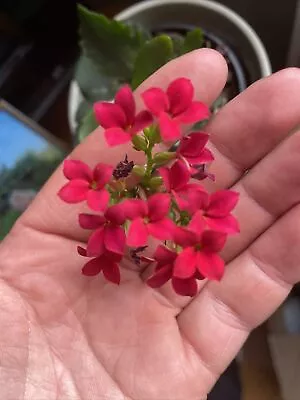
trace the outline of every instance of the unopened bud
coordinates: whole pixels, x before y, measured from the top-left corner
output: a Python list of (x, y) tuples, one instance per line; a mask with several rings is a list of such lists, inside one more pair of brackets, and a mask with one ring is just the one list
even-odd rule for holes
[(157, 165), (162, 165), (167, 163), (176, 157), (176, 153), (174, 152), (166, 152), (168, 151), (164, 152), (156, 153), (153, 159), (154, 163)]
[(147, 143), (145, 139), (141, 136), (140, 135), (136, 135), (132, 138), (132, 142), (133, 144), (135, 149), (139, 151), (146, 151), (147, 149)]
[(145, 167), (140, 165), (135, 165), (132, 170), (133, 173), (139, 177), (144, 177), (145, 175)]
[(163, 184), (163, 180), (162, 177), (158, 176), (156, 177), (154, 177), (149, 180), (148, 185), (151, 189), (155, 189), (162, 185)]

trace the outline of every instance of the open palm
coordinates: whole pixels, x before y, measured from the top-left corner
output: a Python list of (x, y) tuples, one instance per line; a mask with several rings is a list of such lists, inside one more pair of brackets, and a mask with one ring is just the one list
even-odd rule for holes
[[(229, 241), (223, 255), (227, 262), (225, 277), (221, 283), (203, 282), (196, 299), (180, 298), (167, 286), (156, 292), (146, 286), (135, 266), (129, 263), (122, 267), (122, 284), (118, 287), (104, 281), (102, 277), (88, 278), (79, 274), (84, 261), (76, 254), (76, 246), (88, 239), (77, 224), (77, 214), (85, 206), (71, 207), (61, 202), (56, 194), (64, 182), (62, 171), (58, 169), (0, 247), (0, 391), (2, 399), (61, 400), (127, 399), (148, 400), (203, 400), (219, 376), (235, 356), (252, 329), (268, 317), (280, 304), (300, 277), (300, 173), (300, 133), (289, 134), (300, 122), (300, 70), (288, 69), (255, 84), (227, 105), (208, 125), (207, 130), (211, 135), (211, 147), (216, 157), (212, 172), (217, 174), (217, 183), (209, 183), (214, 189), (233, 187), (242, 194), (236, 213), (241, 225), (241, 234)], [(175, 77), (186, 76), (192, 80), (200, 100), (210, 103), (218, 96), (226, 80), (226, 63), (220, 55), (212, 50), (199, 50), (172, 61), (146, 81), (138, 91), (150, 86), (166, 87)], [(92, 166), (99, 161), (117, 164), (128, 150), (125, 146), (106, 150), (100, 128), (73, 152), (72, 157), (83, 160)]]

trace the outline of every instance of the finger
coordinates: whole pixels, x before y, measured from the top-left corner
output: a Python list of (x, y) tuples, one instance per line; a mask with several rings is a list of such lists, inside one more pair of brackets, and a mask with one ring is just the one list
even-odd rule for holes
[(212, 189), (228, 187), (235, 183), (242, 174), (273, 149), (284, 139), (289, 135), (290, 131), (300, 123), (300, 104), (299, 100), (300, 80), (300, 68), (291, 68), (279, 72), (254, 84), (226, 105), (208, 125), (206, 129), (211, 135), (211, 148), (215, 155), (215, 160), (211, 167), (211, 172), (215, 174), (217, 179), (216, 184), (207, 183), (208, 188)]
[(300, 235), (300, 206), (297, 205), (280, 219), (267, 231), (253, 243), (251, 247), (228, 265), (225, 276), (221, 283), (211, 282), (207, 284), (198, 297), (194, 299), (178, 317), (179, 326), (186, 341), (200, 356), (207, 383), (211, 386), (217, 378), (235, 356), (245, 341), (250, 331), (269, 317), (284, 300), (288, 295), (292, 287), (300, 278), (300, 249), (299, 245)]
[[(230, 237), (222, 254), (223, 259), (228, 262), (241, 253), (260, 235), (267, 229), (284, 213), (300, 202), (299, 166), (300, 164), (300, 131), (291, 136), (270, 153), (250, 170), (232, 189), (240, 193), (240, 199), (238, 205), (235, 210), (235, 215), (239, 222), (241, 230), (241, 234)], [(170, 282), (161, 288), (158, 293), (163, 295), (173, 305), (180, 310), (189, 303), (190, 300), (177, 295), (172, 288)], [(199, 281), (199, 290), (202, 290), (207, 281)]]
[[(163, 67), (140, 86), (136, 93), (139, 94), (148, 87), (155, 86), (164, 88), (173, 80), (179, 77), (184, 76), (190, 79), (194, 85), (197, 99), (201, 100), (209, 104), (218, 96), (226, 81), (227, 73), (227, 66), (222, 56), (218, 53), (212, 50), (206, 49), (201, 49), (193, 52), (172, 61)], [(63, 203), (57, 196), (57, 192), (65, 182), (60, 166), (50, 179), (26, 213), (22, 217), (21, 222), (46, 232), (58, 234), (79, 240), (85, 239), (86, 235), (78, 226), (77, 217), (79, 212), (85, 212), (87, 207), (81, 204), (77, 206), (71, 206)], [(113, 148), (107, 148), (102, 132), (101, 128), (99, 128), (74, 150), (70, 157), (87, 162), (90, 166), (94, 166), (99, 161), (113, 165), (116, 165), (120, 160), (124, 159), (125, 153), (132, 154), (133, 150), (128, 146), (120, 146)]]
[(239, 221), (241, 229), (241, 234), (233, 237), (229, 240), (223, 254), (224, 259), (228, 262), (249, 246), (253, 241), (257, 237), (269, 227), (284, 213), (295, 205), (300, 202), (299, 168), (300, 162), (300, 131), (293, 134), (254, 167), (232, 188), (239, 192), (241, 197), (235, 212), (236, 217)]

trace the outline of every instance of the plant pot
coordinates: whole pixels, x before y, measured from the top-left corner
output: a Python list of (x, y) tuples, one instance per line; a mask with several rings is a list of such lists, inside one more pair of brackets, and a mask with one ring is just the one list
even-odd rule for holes
[[(221, 43), (228, 47), (229, 51), (236, 63), (235, 72), (239, 67), (239, 73), (244, 70), (241, 82), (244, 80), (246, 86), (263, 77), (272, 73), (269, 59), (265, 49), (261, 41), (255, 32), (244, 19), (227, 7), (216, 2), (208, 0), (148, 0), (133, 5), (115, 16), (117, 20), (128, 22), (141, 25), (146, 29), (152, 32), (174, 29), (188, 29), (192, 27), (200, 27), (211, 36)], [(68, 115), (71, 129), (74, 133), (76, 127), (75, 115), (82, 98), (79, 88), (75, 81), (72, 81), (69, 94)], [(239, 92), (245, 88), (239, 84)]]

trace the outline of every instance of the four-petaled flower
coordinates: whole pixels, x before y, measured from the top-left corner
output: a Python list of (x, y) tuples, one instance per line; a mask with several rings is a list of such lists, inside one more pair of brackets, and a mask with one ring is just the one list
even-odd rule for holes
[(151, 113), (158, 118), (161, 136), (164, 141), (169, 142), (173, 142), (181, 137), (180, 128), (180, 124), (188, 124), (197, 122), (204, 119), (208, 118), (209, 114), (209, 109), (204, 103), (197, 101), (193, 101), (194, 93), (194, 89), (190, 80), (185, 78), (178, 78), (171, 83), (165, 92), (159, 88), (151, 88), (142, 93), (143, 100), (146, 106)]
[(210, 195), (203, 195), (195, 192), (190, 200), (188, 207), (188, 211), (196, 218), (203, 223), (203, 227), (206, 225), (213, 230), (230, 234), (234, 234), (240, 231), (239, 225), (237, 220), (231, 213), (235, 207), (239, 199), (239, 193), (231, 190), (220, 190)]
[(113, 167), (99, 162), (92, 171), (88, 165), (81, 161), (77, 160), (64, 160), (63, 172), (66, 178), (70, 181), (62, 187), (58, 193), (59, 197), (64, 201), (68, 203), (78, 203), (86, 200), (89, 207), (96, 211), (103, 211), (107, 206), (110, 196), (108, 192), (105, 188), (106, 184), (108, 184), (112, 177)]
[(203, 231), (203, 226), (196, 215), (192, 219), (187, 227), (177, 227), (174, 232), (174, 241), (183, 248), (176, 259), (174, 266), (173, 276), (182, 279), (188, 279), (195, 276), (199, 273), (203, 277), (213, 280), (219, 280), (222, 278), (224, 271), (224, 262), (218, 254), (224, 246), (226, 241), (227, 235), (223, 233), (209, 230)]
[(94, 231), (89, 238), (87, 246), (87, 256), (92, 257), (99, 256), (107, 252), (114, 253), (122, 256), (124, 254), (126, 242), (126, 237), (124, 229), (121, 225), (123, 225), (126, 219), (122, 202), (107, 209), (104, 215), (80, 214), (79, 217), (79, 224), (84, 229), (94, 230)]
[(139, 200), (127, 200), (124, 202), (127, 206), (127, 218), (132, 221), (130, 225), (127, 237), (127, 244), (131, 247), (138, 247), (146, 245), (149, 234), (150, 235), (159, 240), (168, 240), (172, 239), (174, 224), (172, 220), (167, 217), (170, 209), (170, 197), (168, 194), (158, 193), (149, 197), (147, 201)]
[(204, 279), (199, 273), (185, 279), (178, 278), (173, 275), (174, 269), (174, 265), (177, 258), (177, 253), (161, 245), (157, 247), (157, 248), (154, 254), (154, 258), (157, 263), (153, 275), (148, 278), (147, 283), (150, 287), (154, 288), (158, 288), (165, 284), (167, 281), (171, 280), (172, 286), (175, 292), (180, 295), (185, 296), (195, 296), (197, 292), (197, 284), (196, 279)]
[[(109, 281), (116, 284), (120, 285), (120, 271), (118, 263), (122, 260), (122, 256), (118, 254), (109, 252), (110, 251), (106, 251), (98, 257), (93, 258), (84, 265), (82, 269), (82, 274), (88, 276), (93, 276), (97, 275), (102, 271), (105, 278)], [(78, 246), (77, 250), (79, 254), (84, 257), (88, 257), (86, 249), (82, 248), (83, 247)]]
[(124, 85), (116, 94), (114, 103), (104, 102), (98, 102), (94, 104), (94, 111), (96, 118), (99, 123), (105, 130), (104, 135), (109, 146), (116, 146), (130, 141), (134, 135), (141, 131), (152, 123), (153, 118), (150, 112), (146, 110), (141, 111), (136, 115), (136, 106), (132, 91), (128, 85)]
[(189, 183), (191, 176), (191, 171), (186, 162), (185, 163), (183, 160), (177, 159), (171, 168), (163, 167), (159, 168), (159, 172), (163, 180), (166, 191), (172, 194), (180, 210), (185, 210), (190, 207), (191, 198), (193, 198), (195, 193), (197, 193), (197, 201), (199, 201), (201, 197), (207, 197), (207, 193), (205, 191), (203, 187), (198, 184)]
[(190, 165), (195, 165), (204, 164), (213, 161), (214, 159), (212, 152), (209, 149), (205, 148), (209, 138), (208, 134), (200, 132), (193, 132), (188, 135), (183, 137), (180, 141), (179, 145), (176, 152), (179, 158), (183, 157)]

